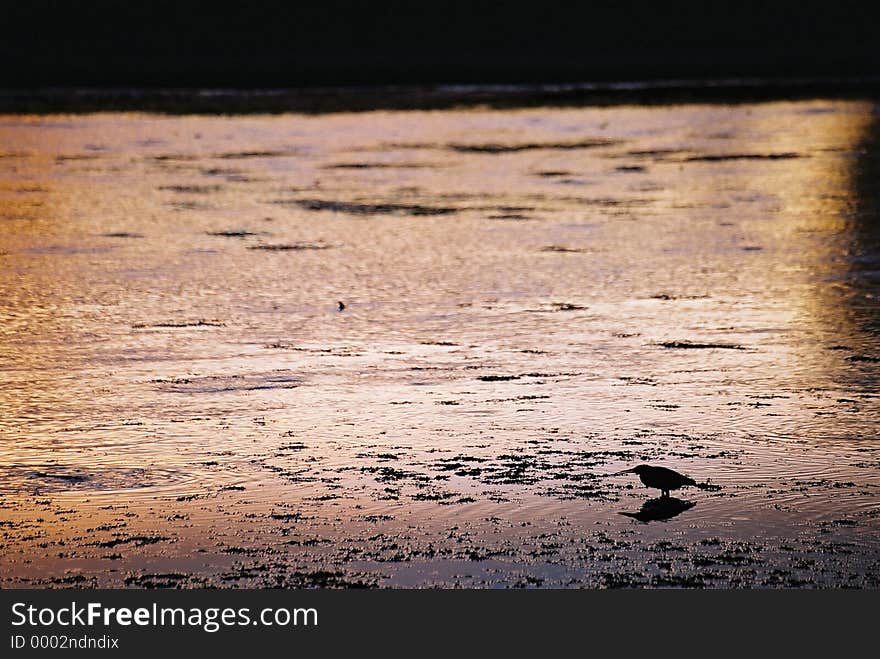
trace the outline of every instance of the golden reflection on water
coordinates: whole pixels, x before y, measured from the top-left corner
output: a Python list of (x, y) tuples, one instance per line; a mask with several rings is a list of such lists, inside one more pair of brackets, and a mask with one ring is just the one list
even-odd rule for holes
[[(567, 518), (624, 529), (620, 508), (643, 493), (605, 476), (637, 461), (661, 462), (722, 485), (669, 523), (711, 532), (717, 519), (740, 519), (731, 534), (767, 534), (785, 507), (812, 521), (863, 513), (876, 543), (877, 451), (877, 285), (871, 185), (877, 114), (868, 103), (816, 101), (757, 105), (342, 114), (312, 117), (165, 117), (113, 114), (72, 117), (8, 117), (0, 121), (0, 484), (9, 516), (25, 521), (47, 498), (93, 516), (33, 524), (44, 537), (67, 538), (73, 529), (106, 524), (120, 500), (145, 515), (156, 505), (222, 533), (242, 534), (260, 521), (306, 511), (328, 537), (355, 533), (365, 517), (431, 527), (455, 520)], [(174, 534), (179, 548), (199, 546), (199, 534), (167, 520), (153, 529)], [(272, 544), (272, 524), (256, 533)], [(29, 544), (16, 539), (8, 556)]]

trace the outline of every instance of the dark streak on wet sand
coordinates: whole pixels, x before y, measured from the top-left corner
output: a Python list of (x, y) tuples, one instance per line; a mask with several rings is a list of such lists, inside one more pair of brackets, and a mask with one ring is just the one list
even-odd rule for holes
[(169, 322), (164, 322), (151, 324), (139, 323), (132, 325), (132, 329), (157, 328), (179, 328), (202, 327), (225, 327), (224, 323), (214, 320), (207, 320), (201, 319), (197, 321)]
[(459, 209), (451, 207), (434, 207), (418, 205), (389, 203), (376, 204), (313, 199), (302, 199), (298, 200), (279, 200), (271, 203), (282, 205), (295, 205), (311, 211), (327, 211), (345, 213), (357, 215), (387, 215), (392, 214), (418, 216), (429, 216), (453, 214), (459, 212)]
[(210, 231), (205, 233), (208, 235), (218, 237), (229, 237), (234, 238), (247, 237), (261, 235), (266, 235), (262, 232), (255, 232), (248, 230), (224, 230), (222, 231)]
[(661, 347), (669, 349), (718, 349), (745, 350), (745, 347), (737, 344), (696, 342), (686, 341), (670, 341), (658, 343)]
[(158, 187), (159, 190), (183, 194), (209, 194), (222, 190), (222, 186), (216, 185), (166, 185)]
[(246, 248), (252, 250), (275, 251), (293, 251), (322, 250), (331, 249), (333, 246), (323, 243), (292, 243), (290, 244), (269, 244), (251, 245)]
[(512, 153), (535, 150), (571, 150), (590, 149), (617, 145), (623, 143), (619, 140), (594, 138), (569, 142), (551, 142), (541, 143), (537, 142), (514, 144), (491, 143), (483, 144), (463, 144), (455, 143), (447, 145), (447, 149), (461, 153), (472, 153), (497, 154)]
[(408, 163), (404, 162), (398, 163), (367, 163), (357, 162), (355, 163), (343, 163), (324, 165), (321, 169), (336, 170), (357, 170), (380, 169), (431, 169), (443, 166), (443, 165), (428, 163)]
[(754, 153), (732, 154), (720, 154), (689, 156), (683, 159), (686, 162), (717, 162), (747, 160), (786, 160), (807, 157), (802, 154), (791, 152), (785, 152), (783, 153)]

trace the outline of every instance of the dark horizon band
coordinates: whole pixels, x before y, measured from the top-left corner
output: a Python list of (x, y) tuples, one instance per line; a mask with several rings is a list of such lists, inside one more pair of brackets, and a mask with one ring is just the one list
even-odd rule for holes
[(871, 4), (844, 0), (833, 3), (810, 0), (660, 3), (637, 0), (626, 2), (565, 2), (557, 0), (531, 4), (454, 0), (428, 4), (401, 0), (298, 2), (257, 0), (232, 7), (196, 0), (140, 2), (31, 0), (4, 4), (0, 26), (0, 56), (11, 65), (0, 70), (0, 88), (87, 87), (229, 87), (241, 89), (370, 85), (507, 84), (677, 79), (700, 80), (739, 78), (856, 77), (880, 75), (875, 49), (880, 28)]

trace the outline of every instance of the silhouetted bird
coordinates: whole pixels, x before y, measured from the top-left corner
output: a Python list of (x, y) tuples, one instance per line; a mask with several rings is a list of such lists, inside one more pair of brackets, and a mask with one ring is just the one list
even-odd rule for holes
[(652, 488), (660, 489), (663, 497), (668, 497), (670, 490), (675, 490), (685, 486), (696, 486), (696, 482), (689, 477), (667, 468), (642, 464), (619, 473), (635, 473), (639, 475), (640, 479), (645, 486)]
[(338, 301), (338, 309), (339, 311), (343, 311), (346, 307), (346, 306), (342, 301)]

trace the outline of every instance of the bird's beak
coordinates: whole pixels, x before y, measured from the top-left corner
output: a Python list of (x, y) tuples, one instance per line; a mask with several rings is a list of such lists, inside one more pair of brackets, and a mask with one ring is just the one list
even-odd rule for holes
[(610, 476), (617, 476), (629, 473), (634, 473), (635, 469), (633, 468), (610, 474)]

